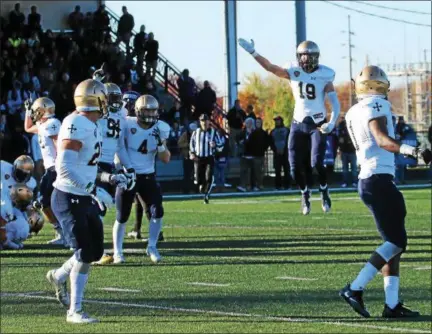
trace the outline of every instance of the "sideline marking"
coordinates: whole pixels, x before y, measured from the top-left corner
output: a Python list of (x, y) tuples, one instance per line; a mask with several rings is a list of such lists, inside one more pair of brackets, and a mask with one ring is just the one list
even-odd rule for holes
[(185, 283), (189, 285), (201, 286), (205, 286), (220, 287), (227, 287), (231, 285), (229, 284), (225, 284), (213, 283), (197, 282), (188, 282), (190, 283)]
[(126, 292), (137, 293), (142, 291), (140, 290), (130, 289), (126, 289), (111, 287), (108, 287), (104, 288), (98, 288), (98, 290), (101, 290), (111, 292)]

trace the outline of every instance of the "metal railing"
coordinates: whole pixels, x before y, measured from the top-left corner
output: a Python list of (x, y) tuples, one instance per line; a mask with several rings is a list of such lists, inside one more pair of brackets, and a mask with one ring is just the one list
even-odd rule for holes
[[(181, 71), (162, 54), (159, 51), (156, 72), (156, 82), (164, 88), (165, 92), (171, 95), (174, 99), (179, 100), (179, 90), (177, 84), (177, 80), (181, 75)], [(107, 7), (105, 8), (110, 20), (110, 34), (113, 41), (117, 40), (117, 28), (120, 17)], [(214, 109), (221, 118), (226, 118), (226, 113), (222, 107), (217, 102)], [(127, 45), (122, 41), (119, 46), (123, 52), (127, 52)], [(226, 131), (217, 123), (213, 122), (214, 125), (225, 135), (227, 135)], [(137, 32), (133, 30), (131, 34), (131, 38), (129, 43), (131, 43)], [(199, 94), (199, 88), (195, 83), (195, 91)], [(137, 58), (135, 54), (133, 60), (137, 63)], [(133, 47), (131, 47), (132, 51)]]

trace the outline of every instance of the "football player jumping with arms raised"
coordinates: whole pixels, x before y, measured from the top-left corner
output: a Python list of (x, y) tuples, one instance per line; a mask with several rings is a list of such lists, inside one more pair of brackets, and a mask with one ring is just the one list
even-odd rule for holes
[[(318, 47), (314, 42), (304, 41), (297, 47), (297, 54), (298, 66), (293, 66), (287, 69), (273, 64), (268, 60), (256, 52), (253, 40), (249, 42), (240, 38), (239, 45), (253, 56), (263, 68), (281, 78), (288, 79), (295, 99), (295, 109), (288, 142), (288, 150), (291, 173), (302, 193), (302, 214), (307, 215), (310, 211), (310, 192), (307, 181), (312, 179), (312, 169), (315, 168), (318, 173), (323, 211), (328, 212), (331, 207), (331, 201), (328, 190), (326, 170), (323, 164), (326, 146), (326, 135), (334, 129), (340, 110), (339, 102), (333, 84), (335, 73), (331, 68), (319, 64), (319, 58), (320, 52)], [(325, 95), (330, 101), (332, 108), (330, 120), (326, 121)], [(311, 168), (304, 168), (305, 159), (309, 156), (309, 151), (311, 158)]]
[(357, 158), (361, 166), (361, 171), (359, 175), (358, 191), (363, 202), (373, 214), (376, 225), (384, 241), (374, 252), (353, 282), (340, 291), (340, 296), (358, 313), (364, 317), (371, 317), (362, 300), (363, 291), (368, 283), (381, 271), (384, 279), (385, 303), (382, 318), (402, 318), (419, 316), (419, 312), (412, 311), (403, 305), (399, 300), (399, 270), (401, 254), (405, 251), (407, 244), (407, 237), (405, 226), (406, 207), (403, 195), (399, 191), (393, 181), (395, 173), (395, 159), (394, 154), (398, 153), (415, 157), (421, 155), (427, 165), (432, 159), (432, 153), (428, 149), (421, 151), (417, 148), (395, 141), (395, 136), (391, 110), (391, 104), (386, 100), (390, 84), (384, 71), (376, 66), (366, 66), (357, 77), (355, 83), (355, 89), (359, 102), (350, 109), (346, 115), (346, 120), (349, 133), (356, 150)]

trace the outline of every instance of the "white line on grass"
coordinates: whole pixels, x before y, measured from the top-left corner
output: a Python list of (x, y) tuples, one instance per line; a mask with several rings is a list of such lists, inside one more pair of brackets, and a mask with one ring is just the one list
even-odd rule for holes
[(104, 288), (98, 288), (98, 290), (101, 290), (111, 292), (124, 292), (137, 293), (142, 291), (140, 290), (130, 289), (126, 289), (111, 287), (108, 287)]
[[(175, 312), (193, 313), (235, 317), (258, 318), (269, 320), (302, 323), (320, 323), (329, 325), (375, 329), (397, 332), (408, 333), (430, 333), (430, 331), (398, 327), (392, 327), (372, 325), (357, 323), (350, 323), (335, 321), (326, 321), (319, 318), (314, 319), (283, 317), (272, 316), (259, 314), (247, 313), (229, 312), (212, 310), (185, 308), (173, 307), (143, 304), (128, 303), (111, 301), (95, 300), (84, 300), (83, 302), (95, 304), (114, 306), (134, 307), (139, 308), (150, 309), (165, 310)], [(29, 295), (25, 293), (1, 293), (0, 297), (18, 297), (49, 300), (56, 300), (56, 297)], [(360, 318), (358, 321), (363, 322)]]
[(213, 283), (197, 282), (190, 282), (185, 284), (189, 285), (202, 286), (219, 287), (227, 287), (231, 285), (229, 284), (225, 284)]
[(432, 267), (430, 266), (424, 266), (422, 267), (418, 267), (413, 270), (432, 270)]
[(276, 277), (276, 279), (283, 280), (291, 280), (308, 281), (315, 281), (319, 279), (315, 278), (306, 278), (294, 277), (286, 276), (282, 276), (280, 277)]

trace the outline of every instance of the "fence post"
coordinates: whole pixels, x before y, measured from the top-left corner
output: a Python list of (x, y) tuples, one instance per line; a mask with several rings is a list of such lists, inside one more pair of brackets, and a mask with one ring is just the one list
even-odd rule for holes
[(164, 71), (164, 80), (165, 88), (165, 92), (168, 92), (168, 65), (166, 61), (163, 63), (165, 64)]

